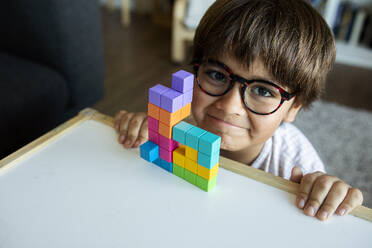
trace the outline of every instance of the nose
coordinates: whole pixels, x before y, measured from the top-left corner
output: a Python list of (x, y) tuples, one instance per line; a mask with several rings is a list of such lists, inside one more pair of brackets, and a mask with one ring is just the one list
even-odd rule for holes
[(243, 115), (245, 112), (245, 106), (242, 100), (240, 90), (240, 84), (236, 83), (231, 90), (224, 95), (219, 97), (219, 99), (214, 103), (216, 108), (226, 113), (227, 114), (239, 115)]

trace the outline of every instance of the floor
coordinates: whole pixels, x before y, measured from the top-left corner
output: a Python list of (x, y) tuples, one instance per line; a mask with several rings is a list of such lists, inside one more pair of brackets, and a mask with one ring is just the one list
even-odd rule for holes
[[(147, 93), (147, 89), (151, 86), (158, 83), (165, 84), (170, 84), (171, 74), (179, 69), (183, 69), (191, 71), (191, 67), (187, 63), (180, 65), (175, 65), (170, 62), (170, 43), (171, 33), (169, 28), (163, 26), (155, 25), (148, 16), (138, 15), (132, 14), (132, 21), (131, 26), (127, 28), (123, 28), (120, 23), (120, 15), (119, 11), (112, 12), (103, 8), (101, 12), (105, 54), (106, 69), (105, 90), (105, 97), (93, 107), (104, 114), (113, 115), (119, 110), (124, 109), (131, 111), (146, 111)], [(372, 70), (363, 69), (349, 66), (336, 64), (328, 80), (326, 89), (323, 99), (329, 101), (338, 103), (352, 107), (372, 111)]]

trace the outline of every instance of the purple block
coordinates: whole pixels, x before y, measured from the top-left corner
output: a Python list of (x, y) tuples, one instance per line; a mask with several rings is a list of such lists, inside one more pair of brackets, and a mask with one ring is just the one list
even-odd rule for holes
[(159, 134), (159, 143), (158, 143), (160, 147), (169, 151), (171, 151), (175, 150), (179, 146), (178, 142), (171, 139), (169, 139)]
[(152, 130), (158, 132), (159, 128), (159, 121), (149, 116), (148, 117), (148, 126), (149, 130)]
[(151, 130), (149, 128), (148, 133), (149, 137), (149, 141), (150, 141), (156, 144), (159, 144), (159, 136), (162, 136), (160, 135), (156, 132), (157, 131)]
[(160, 84), (158, 84), (149, 89), (149, 102), (159, 107), (161, 106), (161, 96), (165, 91), (169, 90), (169, 88)]
[(193, 90), (191, 90), (189, 91), (184, 93), (183, 96), (183, 105), (185, 106), (190, 103), (192, 102), (193, 96)]
[(159, 147), (159, 157), (164, 160), (168, 162), (172, 162), (173, 154), (173, 152), (171, 151), (169, 151), (161, 147)]
[(193, 89), (194, 81), (194, 76), (193, 74), (183, 70), (181, 70), (177, 72), (172, 74), (172, 89), (176, 90), (182, 93), (184, 93)]
[(175, 90), (171, 89), (168, 89), (170, 90), (164, 92), (161, 96), (161, 108), (171, 113), (172, 113), (182, 108), (183, 106), (183, 94)]

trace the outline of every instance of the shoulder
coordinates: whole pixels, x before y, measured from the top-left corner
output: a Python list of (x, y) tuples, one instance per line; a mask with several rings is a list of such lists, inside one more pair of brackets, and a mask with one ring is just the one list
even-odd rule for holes
[(267, 141), (260, 157), (260, 167), (266, 169), (264, 170), (286, 179), (290, 178), (293, 166), (297, 166), (301, 168), (304, 174), (311, 173), (317, 171), (325, 171), (324, 166), (319, 156), (313, 147), (310, 142), (300, 130), (292, 124), (288, 123), (282, 123), (275, 132), (273, 136)]
[(310, 142), (305, 136), (297, 127), (290, 123), (283, 123), (278, 129), (275, 133), (273, 137), (273, 144), (278, 144), (280, 148), (279, 150), (282, 155), (280, 157), (280, 164), (283, 168), (283, 175), (288, 178), (290, 177), (293, 166), (299, 166), (302, 170), (304, 174), (311, 173), (316, 171), (320, 171), (325, 172), (324, 166), (318, 154)]

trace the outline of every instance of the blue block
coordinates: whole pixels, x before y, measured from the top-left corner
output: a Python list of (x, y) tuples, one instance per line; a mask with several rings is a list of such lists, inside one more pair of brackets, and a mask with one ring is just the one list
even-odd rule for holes
[(172, 139), (185, 145), (185, 139), (187, 131), (194, 127), (193, 125), (183, 121), (182, 121), (173, 127), (172, 135)]
[(173, 164), (171, 161), (170, 163), (162, 159), (160, 159), (161, 163), (161, 168), (165, 169), (166, 170), (171, 173), (173, 173)]
[(213, 133), (207, 132), (201, 136), (199, 140), (199, 147), (198, 151), (210, 156), (213, 154), (219, 153), (221, 142), (221, 138)]
[(190, 129), (186, 132), (185, 143), (186, 141), (185, 145), (190, 147), (198, 151), (199, 139), (206, 131), (200, 128), (194, 126), (194, 127)]
[(154, 162), (155, 160), (159, 158), (159, 146), (150, 141), (147, 141), (147, 142), (141, 145), (140, 148), (140, 156), (144, 159), (150, 162)]
[(162, 159), (158, 158), (159, 159), (156, 159), (153, 163), (158, 166), (161, 167), (162, 167), (161, 162)]
[(213, 168), (218, 162), (219, 160), (219, 156), (215, 155), (215, 154), (211, 156), (207, 155), (203, 153), (199, 152), (198, 155), (198, 164), (205, 167), (209, 169)]

